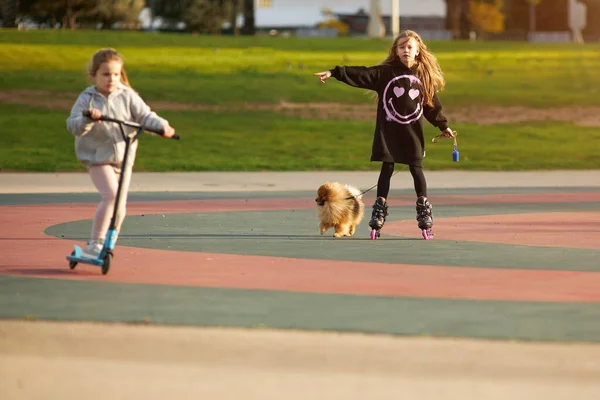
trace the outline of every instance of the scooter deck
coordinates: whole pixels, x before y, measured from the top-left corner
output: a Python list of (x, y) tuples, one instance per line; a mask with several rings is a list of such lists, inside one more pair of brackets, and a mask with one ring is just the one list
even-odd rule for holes
[(92, 258), (84, 257), (82, 249), (75, 244), (73, 254), (66, 256), (67, 260), (72, 262), (83, 263), (98, 266), (102, 266), (104, 262), (101, 258)]

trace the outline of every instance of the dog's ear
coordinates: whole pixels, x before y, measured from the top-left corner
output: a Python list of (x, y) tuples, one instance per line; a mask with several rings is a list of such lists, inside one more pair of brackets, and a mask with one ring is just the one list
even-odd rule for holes
[(327, 188), (325, 183), (318, 188), (317, 192), (317, 196), (315, 199), (315, 203), (316, 201), (317, 205), (322, 206), (325, 204), (325, 199), (327, 195)]

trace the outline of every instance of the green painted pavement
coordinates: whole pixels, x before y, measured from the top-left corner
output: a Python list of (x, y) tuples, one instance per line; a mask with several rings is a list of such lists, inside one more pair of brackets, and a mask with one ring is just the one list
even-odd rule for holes
[(578, 303), (552, 303), (426, 299), (282, 292), (272, 291), (201, 288), (46, 279), (8, 276), (0, 276), (0, 318), (141, 323), (208, 326), (251, 327), (264, 327), (286, 329), (348, 331), (405, 335), (420, 335), (524, 340), (600, 342), (600, 308), (598, 304)]

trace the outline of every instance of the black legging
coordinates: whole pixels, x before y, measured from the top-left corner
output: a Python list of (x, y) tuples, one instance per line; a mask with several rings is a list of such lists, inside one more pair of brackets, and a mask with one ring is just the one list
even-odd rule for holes
[[(390, 188), (390, 183), (394, 170), (394, 163), (384, 162), (382, 164), (377, 187), (377, 197), (382, 197), (387, 199)], [(414, 181), (414, 186), (417, 197), (427, 196), (427, 186), (426, 181), (422, 167), (412, 166), (412, 164), (409, 168)]]

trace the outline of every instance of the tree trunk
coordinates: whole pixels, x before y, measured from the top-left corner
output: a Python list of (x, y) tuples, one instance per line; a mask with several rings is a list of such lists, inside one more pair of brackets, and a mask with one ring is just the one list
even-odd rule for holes
[(69, 7), (68, 7), (65, 14), (63, 18), (63, 24), (62, 29), (66, 29), (75, 30), (76, 28), (77, 19), (79, 15), (79, 13), (75, 12)]
[(532, 35), (536, 30), (536, 5), (533, 1), (529, 0), (529, 31)]
[(446, 18), (445, 25), (446, 29), (452, 32), (453, 38), (458, 39), (460, 36), (460, 1), (462, 0), (446, 0)]
[(472, 30), (470, 16), (470, 4), (469, 0), (461, 0), (460, 5), (460, 17), (459, 25), (460, 39), (469, 39), (471, 30)]
[(254, 0), (244, 0), (243, 3), (244, 25), (242, 29), (242, 35), (255, 35), (255, 19)]
[(237, 25), (237, 16), (239, 8), (239, 1), (237, 0), (233, 0), (232, 4), (231, 17), (232, 32), (234, 36), (239, 36), (240, 32), (239, 28)]
[(6, 28), (12, 28), (16, 27), (17, 11), (17, 0), (4, 0), (2, 9), (3, 21), (3, 26)]

